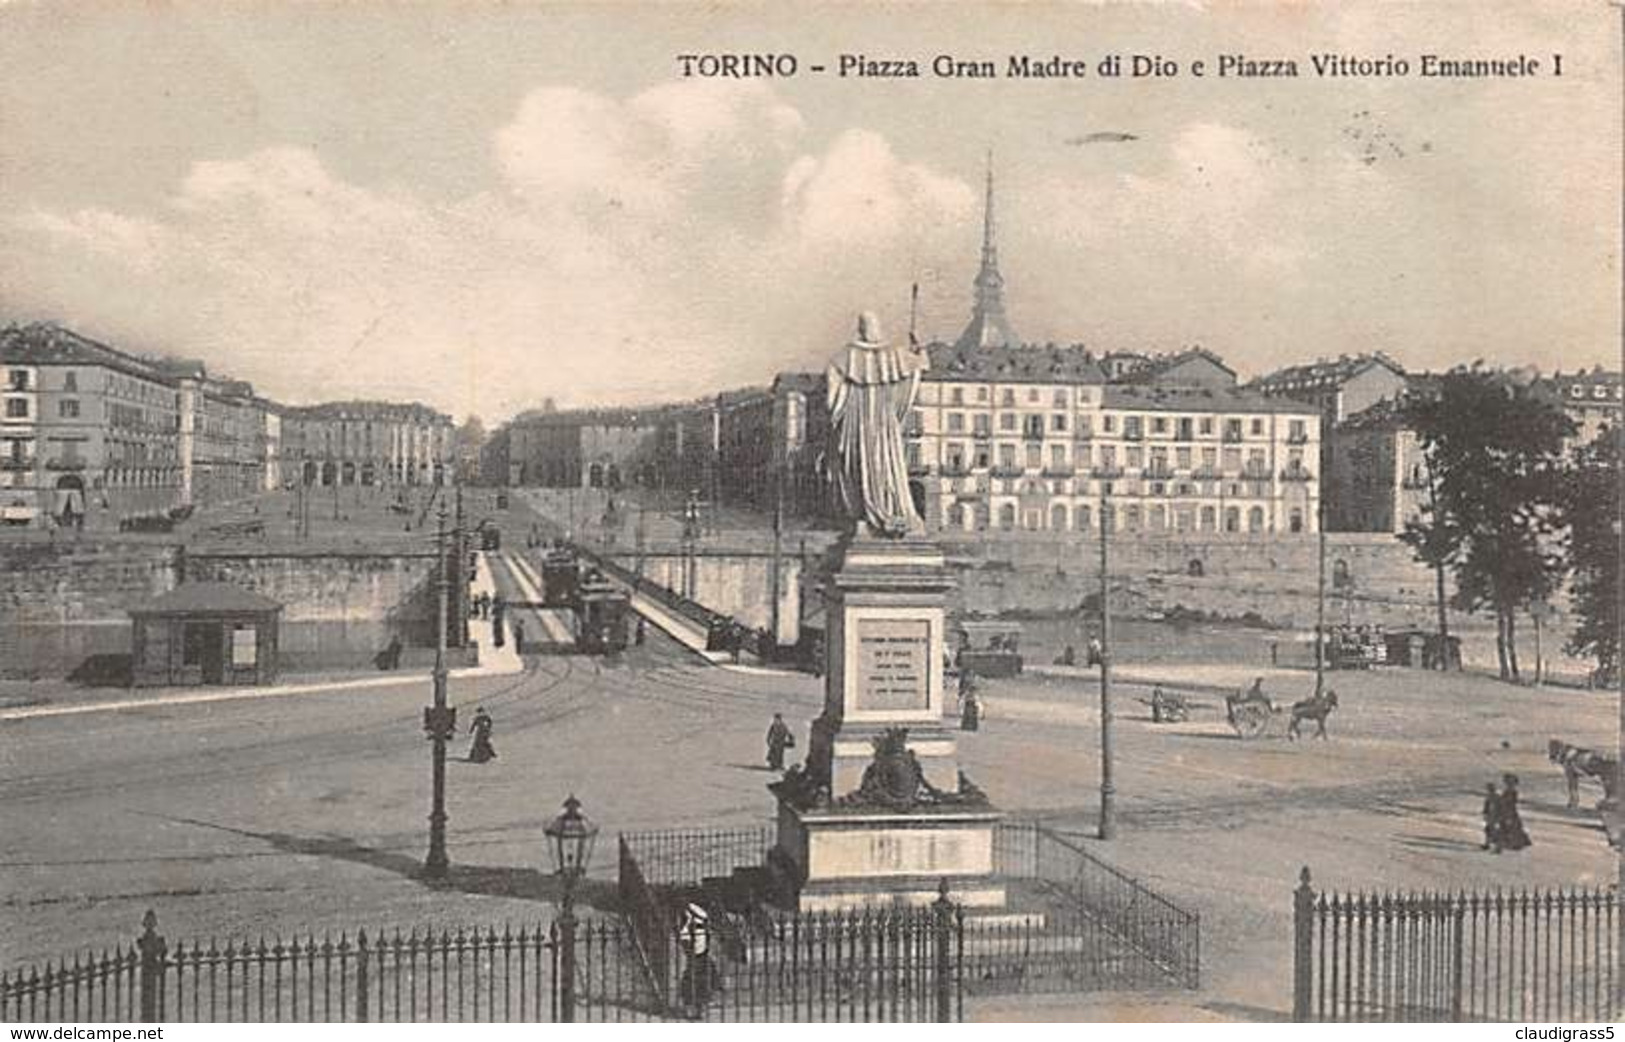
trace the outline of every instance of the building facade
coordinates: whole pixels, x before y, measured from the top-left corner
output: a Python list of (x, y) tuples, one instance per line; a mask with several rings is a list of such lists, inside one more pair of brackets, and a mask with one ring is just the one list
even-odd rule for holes
[(180, 395), (176, 381), (159, 366), (55, 326), (37, 324), (0, 330), (0, 521), (12, 525), (42, 525), (65, 522), (113, 527), (121, 520), (166, 512), (185, 503), (180, 437)]
[(1418, 518), (1430, 495), (1429, 470), (1418, 437), (1403, 421), (1396, 401), (1390, 399), (1379, 403), (1351, 417), (1338, 427), (1332, 446), (1329, 479), (1338, 494), (1328, 500), (1327, 527), (1331, 531), (1402, 533), (1409, 522)]
[(309, 486), (424, 486), (444, 484), (449, 480), (454, 450), (454, 427), (451, 417), (420, 404), (373, 401), (349, 401), (282, 409), (281, 431), (286, 477)]
[(1033, 347), (986, 351), (931, 345), (933, 363), (905, 429), (914, 496), (930, 528), (946, 533), (1097, 530), (1104, 510), (1118, 530), (1158, 532), (1312, 532), (1317, 529), (1320, 419), (1313, 409), (1240, 391), (1109, 384), (1099, 363), (1082, 348)]
[(1604, 430), (1618, 427), (1625, 404), (1625, 390), (1622, 386), (1621, 372), (1598, 368), (1566, 374), (1560, 371), (1541, 380), (1556, 400), (1560, 401), (1567, 415), (1575, 422), (1577, 430), (1570, 440), (1570, 444), (1589, 444)]

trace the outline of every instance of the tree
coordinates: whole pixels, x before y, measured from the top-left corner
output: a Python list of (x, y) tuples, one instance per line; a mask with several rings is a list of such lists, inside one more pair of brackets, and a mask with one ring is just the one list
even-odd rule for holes
[(1431, 465), (1433, 496), (1425, 519), (1407, 532), (1407, 542), (1427, 559), (1454, 567), (1456, 584), (1454, 604), (1463, 611), (1489, 611), (1496, 621), (1498, 665), (1502, 679), (1519, 679), (1516, 626), (1518, 612), (1550, 596), (1560, 584), (1566, 566), (1559, 542), (1563, 444), (1575, 428), (1560, 406), (1536, 382), (1476, 365), (1452, 370), (1438, 380), (1435, 393), (1410, 399), (1403, 407), (1404, 418), (1415, 431)]
[(1435, 480), (1429, 463), (1429, 481), (1434, 493), (1420, 507), (1419, 516), (1408, 520), (1399, 538), (1411, 548), (1415, 559), (1433, 570), (1435, 578), (1435, 598), (1439, 644), (1439, 654), (1434, 658), (1437, 668), (1444, 671), (1450, 667), (1450, 657), (1447, 651), (1449, 635), (1446, 588), (1446, 575), (1465, 545), (1466, 534), (1438, 507)]
[(1566, 646), (1569, 653), (1591, 657), (1596, 663), (1598, 678), (1615, 679), (1620, 663), (1620, 474), (1625, 437), (1620, 428), (1604, 429), (1592, 443), (1574, 448), (1564, 482), (1562, 499), (1563, 517), (1569, 532), (1569, 556), (1572, 568), (1571, 595), (1577, 623)]

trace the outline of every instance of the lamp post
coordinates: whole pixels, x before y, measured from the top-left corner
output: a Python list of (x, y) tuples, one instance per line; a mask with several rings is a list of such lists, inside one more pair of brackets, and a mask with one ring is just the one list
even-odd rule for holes
[(572, 793), (563, 804), (563, 811), (544, 828), (556, 872), (561, 878), (563, 886), (560, 913), (557, 921), (560, 965), (559, 984), (560, 1020), (573, 1023), (575, 1010), (574, 987), (576, 969), (575, 952), (575, 933), (577, 922), (574, 913), (574, 889), (589, 864), (598, 827), (582, 811), (580, 802)]
[(424, 711), (424, 726), (432, 745), (432, 796), (428, 851), (423, 868), (424, 878), (439, 879), (446, 877), (449, 865), (446, 847), (446, 823), (445, 794), (447, 742), (455, 736), (455, 710), (447, 705), (447, 669), (446, 664), (448, 595), (450, 582), (447, 566), (446, 527), (446, 509), (443, 501), (438, 512), (436, 537), (437, 599), (436, 653), (433, 671), (433, 704)]
[(1100, 597), (1100, 730), (1101, 752), (1100, 812), (1098, 835), (1101, 840), (1111, 840), (1115, 833), (1113, 810), (1115, 789), (1113, 779), (1112, 721), (1110, 664), (1111, 658), (1108, 537), (1110, 518), (1107, 495), (1102, 484), (1099, 507)]

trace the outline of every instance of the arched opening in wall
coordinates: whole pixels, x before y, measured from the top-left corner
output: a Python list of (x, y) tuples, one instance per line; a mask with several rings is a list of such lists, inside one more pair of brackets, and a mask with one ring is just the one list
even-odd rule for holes
[(1191, 558), (1187, 565), (1187, 576), (1195, 578), (1200, 578), (1205, 576), (1205, 567), (1201, 559), (1197, 558)]
[(1067, 507), (1063, 504), (1055, 504), (1051, 510), (1051, 529), (1062, 533), (1068, 529), (1068, 517)]
[(319, 476), (319, 466), (313, 461), (307, 461), (303, 467), (302, 481), (305, 486), (311, 486), (317, 483)]
[(354, 463), (350, 461), (346, 461), (342, 466), (342, 484), (347, 485), (354, 485), (356, 482), (356, 467)]
[(963, 504), (956, 502), (949, 506), (947, 513), (947, 527), (957, 530), (961, 530), (965, 528), (966, 512)]
[(1229, 507), (1225, 509), (1224, 522), (1224, 530), (1229, 533), (1235, 533), (1240, 531), (1240, 510), (1236, 507)]
[(365, 486), (373, 486), (376, 482), (376, 472), (374, 464), (368, 463), (362, 466), (361, 475), (361, 483)]
[(1014, 530), (1016, 522), (1016, 507), (1012, 504), (1006, 503), (1001, 506), (999, 512), (999, 524), (1001, 529), (1008, 530)]
[(1215, 531), (1217, 527), (1217, 510), (1212, 506), (1203, 506), (1200, 512), (1200, 526), (1203, 531)]
[(604, 484), (604, 473), (602, 465), (598, 463), (594, 463), (590, 465), (588, 473), (589, 481), (588, 483), (590, 488), (602, 488)]
[(1137, 505), (1131, 505), (1126, 508), (1124, 523), (1124, 527), (1127, 531), (1136, 532), (1141, 531), (1143, 515), (1141, 507)]
[(1078, 506), (1075, 516), (1077, 531), (1088, 531), (1091, 527), (1091, 509), (1088, 505)]
[(622, 484), (621, 473), (618, 465), (610, 464), (607, 469), (606, 474), (606, 484), (609, 489), (613, 491), (620, 490)]
[(1166, 522), (1166, 511), (1164, 507), (1160, 505), (1155, 505), (1151, 507), (1149, 514), (1150, 526), (1151, 531), (1162, 531), (1167, 527)]
[(974, 509), (975, 527), (977, 531), (987, 531), (991, 526), (991, 508), (986, 502), (977, 503)]
[(1333, 562), (1332, 573), (1332, 583), (1335, 588), (1341, 590), (1353, 586), (1352, 574), (1348, 562), (1340, 557)]
[(913, 506), (918, 516), (924, 519), (927, 513), (926, 492), (923, 483), (917, 480), (909, 480), (908, 489)]
[(1248, 526), (1249, 532), (1257, 533), (1264, 531), (1264, 511), (1261, 507), (1255, 506), (1249, 510), (1248, 519)]
[(1289, 514), (1289, 531), (1293, 533), (1301, 533), (1304, 529), (1304, 515), (1301, 508), (1293, 507)]
[(337, 465), (331, 462), (324, 464), (322, 468), (321, 483), (325, 487), (332, 486), (337, 481)]
[(55, 493), (53, 507), (53, 513), (63, 525), (82, 524), (86, 508), (83, 480), (78, 476), (70, 474), (59, 477), (55, 483)]

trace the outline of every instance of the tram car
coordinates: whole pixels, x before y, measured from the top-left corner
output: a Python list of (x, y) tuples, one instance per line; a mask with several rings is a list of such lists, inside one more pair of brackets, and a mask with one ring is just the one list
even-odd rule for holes
[(573, 608), (576, 604), (580, 579), (580, 565), (574, 553), (566, 548), (556, 548), (546, 552), (542, 558), (541, 567), (544, 606), (551, 608)]
[(590, 654), (607, 654), (624, 650), (629, 642), (632, 609), (628, 595), (595, 573), (581, 578), (575, 602), (577, 650)]

